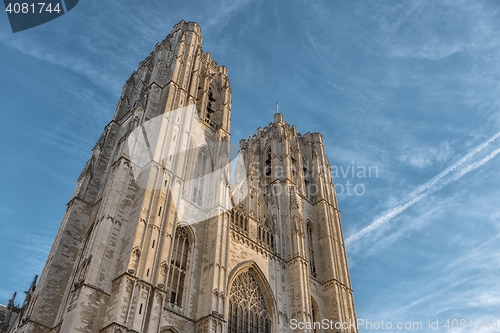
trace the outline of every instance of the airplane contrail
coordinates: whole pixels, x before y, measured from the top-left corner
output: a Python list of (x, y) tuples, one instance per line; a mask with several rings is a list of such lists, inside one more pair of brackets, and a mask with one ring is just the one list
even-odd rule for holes
[[(456, 173), (453, 172), (474, 157), (478, 153), (482, 151), (493, 142), (500, 137), (500, 131), (493, 136), (481, 144), (447, 168), (427, 182), (423, 184), (413, 191), (403, 199), (394, 207), (388, 210), (378, 217), (365, 227), (352, 235), (346, 240), (346, 246), (348, 246), (362, 237), (376, 229), (404, 211), (411, 206), (435, 191), (439, 190), (448, 184), (457, 180), (469, 172), (483, 165), (492, 159), (500, 153), (500, 148), (495, 150), (479, 161), (471, 162), (465, 166)], [(444, 178), (451, 173), (451, 178)]]

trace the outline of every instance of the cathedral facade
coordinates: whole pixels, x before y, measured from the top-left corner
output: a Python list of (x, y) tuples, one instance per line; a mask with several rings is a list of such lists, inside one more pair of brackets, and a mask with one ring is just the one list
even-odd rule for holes
[(195, 23), (181, 21), (139, 66), (126, 82), (112, 120), (105, 128), (78, 180), (40, 279), (29, 300), (10, 332), (63, 333), (71, 332), (102, 333), (146, 332), (151, 333), (197, 333), (358, 332), (352, 324), (356, 319), (339, 212), (330, 168), (325, 152), (322, 135), (315, 133), (299, 134), (296, 127), (286, 123), (282, 114), (276, 113), (272, 122), (234, 147), (230, 143), (231, 91), (227, 68), (218, 65), (201, 47), (201, 28)]

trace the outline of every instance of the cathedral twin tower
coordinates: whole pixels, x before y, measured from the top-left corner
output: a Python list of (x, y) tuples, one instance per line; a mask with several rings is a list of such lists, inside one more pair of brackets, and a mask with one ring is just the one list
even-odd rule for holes
[(188, 333), (357, 332), (356, 328), (347, 324), (355, 321), (355, 313), (339, 213), (332, 178), (321, 135), (316, 133), (299, 134), (295, 126), (287, 125), (281, 113), (276, 113), (273, 122), (233, 148), (230, 143), (231, 90), (226, 68), (217, 64), (201, 47), (201, 28), (195, 23), (181, 21), (144, 61), (126, 82), (112, 120), (106, 127), (78, 181), (38, 284), (26, 308), (10, 332), (15, 332)]

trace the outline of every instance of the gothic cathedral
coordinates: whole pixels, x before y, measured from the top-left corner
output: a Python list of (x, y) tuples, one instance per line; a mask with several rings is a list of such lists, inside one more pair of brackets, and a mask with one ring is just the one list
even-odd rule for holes
[(286, 123), (282, 114), (276, 113), (272, 122), (234, 147), (230, 143), (231, 90), (226, 67), (220, 66), (201, 47), (201, 28), (195, 23), (181, 21), (139, 66), (126, 82), (112, 120), (105, 128), (79, 178), (37, 286), (9, 332), (64, 333), (72, 332), (87, 333), (205, 333), (358, 332), (354, 326), (344, 324), (355, 322), (355, 312), (339, 212), (332, 177), (321, 134), (313, 133), (299, 134), (296, 127)]

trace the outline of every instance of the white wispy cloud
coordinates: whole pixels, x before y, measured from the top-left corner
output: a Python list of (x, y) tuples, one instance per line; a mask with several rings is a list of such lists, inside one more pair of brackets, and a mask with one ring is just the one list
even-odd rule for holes
[(430, 166), (436, 162), (440, 162), (441, 163), (446, 161), (453, 155), (454, 151), (448, 142), (443, 142), (437, 147), (426, 147), (414, 148), (404, 153), (400, 156), (400, 160), (405, 163), (415, 168), (424, 168)]
[(115, 91), (120, 84), (120, 82), (108, 72), (99, 71), (99, 66), (97, 66), (90, 61), (77, 55), (73, 57), (69, 57), (60, 53), (56, 50), (52, 50), (44, 46), (38, 45), (29, 38), (16, 38), (5, 33), (0, 33), (0, 40), (10, 47), (24, 54), (49, 63), (53, 65), (60, 66), (85, 77), (99, 86), (107, 90), (111, 87)]
[(2, 214), (11, 215), (15, 215), (16, 213), (16, 212), (9, 208), (5, 206), (0, 206), (0, 211)]
[(23, 289), (17, 291), (17, 295), (15, 304), (21, 304), (25, 296), (21, 291), (28, 287), (36, 274), (40, 274), (46, 260), (54, 238), (53, 230), (40, 232), (43, 228), (39, 227), (36, 231), (18, 230), (6, 230), (3, 237), (8, 237), (13, 240), (23, 240), (11, 244), (10, 248), (14, 258), (22, 259), (23, 269), (17, 270), (15, 275), (10, 275), (9, 284), (0, 287), (0, 299), (5, 300), (9, 299), (16, 290), (12, 290), (12, 285), (19, 284)]
[(419, 201), (431, 194), (439, 190), (448, 184), (459, 179), (469, 172), (483, 165), (491, 160), (500, 153), (500, 148), (495, 149), (486, 156), (478, 160), (471, 160), (478, 154), (495, 142), (500, 136), (500, 131), (493, 136), (481, 144), (433, 178), (413, 191), (399, 202), (396, 206), (388, 210), (382, 214), (365, 227), (351, 235), (346, 240), (346, 246), (350, 247), (361, 238), (370, 234)]
[(228, 22), (231, 17), (237, 12), (250, 5), (254, 1), (248, 0), (230, 1), (226, 0), (222, 0), (215, 3), (219, 10), (214, 11), (215, 14), (213, 14), (207, 17), (207, 28), (216, 28), (220, 29), (224, 27)]
[[(396, 322), (401, 321), (419, 321), (427, 324), (428, 320), (434, 321), (438, 320), (440, 324), (438, 329), (433, 332), (450, 332), (444, 325), (447, 321), (459, 318), (491, 320), (498, 320), (495, 310), (499, 305), (500, 288), (494, 286), (493, 282), (497, 271), (493, 268), (482, 272), (484, 274), (475, 274), (467, 276), (447, 273), (443, 271), (438, 275), (432, 276), (432, 280), (427, 278), (421, 286), (413, 281), (399, 284), (395, 290), (404, 290), (404, 293), (396, 293), (392, 290), (380, 296), (378, 306), (365, 314), (367, 319)], [(480, 327), (466, 330), (475, 332), (479, 331)], [(491, 258), (487, 254), (482, 260)], [(384, 306), (379, 306), (383, 302)]]
[[(376, 2), (376, 7), (372, 4), (366, 6), (366, 10), (372, 10), (371, 17), (376, 22), (381, 33), (376, 40), (383, 48), (386, 54), (395, 58), (405, 58), (439, 60), (461, 51), (484, 46), (484, 31), (490, 27), (494, 14), (490, 11), (484, 9), (482, 4), (464, 1), (442, 2), (438, 3), (426, 1), (419, 2), (401, 2), (396, 5)], [(481, 17), (481, 21), (477, 22), (477, 17)], [(489, 41), (489, 45), (496, 43)]]

